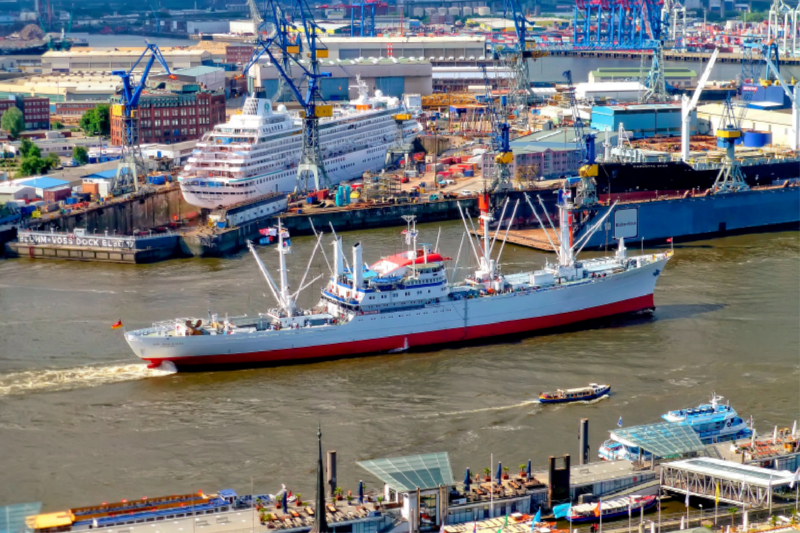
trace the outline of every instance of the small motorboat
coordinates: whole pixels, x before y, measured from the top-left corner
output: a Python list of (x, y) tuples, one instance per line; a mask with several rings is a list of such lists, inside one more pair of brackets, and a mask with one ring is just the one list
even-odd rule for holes
[(602, 397), (610, 392), (611, 385), (593, 383), (586, 387), (567, 389), (559, 389), (554, 392), (546, 392), (540, 393), (539, 398), (540, 403), (562, 403), (591, 400)]
[(643, 509), (645, 511), (657, 504), (656, 496), (634, 496), (624, 497), (617, 499), (592, 503), (581, 504), (572, 506), (567, 517), (570, 522), (575, 523), (591, 522), (600, 521), (601, 513), (603, 520), (618, 518), (631, 514), (638, 513)]

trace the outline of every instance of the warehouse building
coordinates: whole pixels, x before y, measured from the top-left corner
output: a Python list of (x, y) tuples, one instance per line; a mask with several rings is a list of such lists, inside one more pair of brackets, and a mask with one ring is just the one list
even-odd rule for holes
[[(748, 109), (742, 120), (741, 126), (743, 130), (751, 130), (768, 133), (769, 143), (784, 146), (790, 146), (792, 138), (791, 109), (770, 111), (755, 109)], [(699, 132), (713, 135), (722, 120), (725, 105), (718, 103), (697, 106), (697, 115)]]
[[(118, 69), (129, 70), (140, 57), (145, 50), (141, 46), (130, 48), (116, 48), (112, 50), (88, 49), (74, 48), (68, 51), (49, 51), (42, 55), (42, 73), (58, 72), (69, 73), (80, 71), (110, 71)], [(211, 52), (195, 47), (161, 48), (161, 53), (171, 70), (189, 69), (203, 65), (211, 62)], [(163, 70), (159, 62), (154, 62), (152, 73), (162, 72)], [(137, 69), (144, 69), (146, 62), (141, 60)]]
[[(85, 147), (88, 150), (94, 148), (103, 148), (105, 145), (101, 137), (77, 137), (67, 136), (58, 131), (46, 131), (44, 139), (38, 138), (34, 141), (35, 145), (40, 149), (43, 157), (53, 153), (64, 157), (71, 156), (73, 149), (77, 146)], [(21, 144), (21, 140), (7, 142), (3, 148), (10, 153), (17, 155)]]
[(0, 100), (0, 118), (6, 110), (15, 107), (22, 111), (25, 128), (27, 130), (48, 130), (50, 127), (50, 110), (48, 98), (33, 96), (10, 95), (5, 98)]
[[(616, 133), (622, 125), (632, 138), (652, 137), (657, 135), (664, 136), (679, 136), (681, 132), (681, 104), (665, 103), (661, 104), (651, 104), (596, 106), (592, 107), (591, 128), (601, 131), (608, 130)], [(693, 112), (691, 128), (691, 133), (697, 133), (697, 115)]]
[(70, 101), (88, 101), (92, 100), (107, 103), (110, 97), (115, 94), (120, 84), (119, 77), (110, 75), (110, 71), (104, 72), (91, 72), (87, 71), (68, 74), (57, 73), (32, 75), (13, 79), (0, 80), (0, 94), (20, 94), (45, 97), (52, 103)]
[[(214, 125), (224, 123), (226, 119), (225, 108), (225, 94), (221, 91), (198, 90), (194, 92), (179, 93), (163, 90), (151, 90), (141, 96), (139, 107), (139, 143), (162, 143), (169, 144), (198, 139), (206, 132), (213, 129)], [(124, 132), (122, 125), (122, 117), (117, 107), (112, 107), (111, 126), (111, 144), (117, 146), (122, 145)]]
[(188, 85), (196, 85), (204, 89), (211, 91), (215, 91), (224, 90), (226, 85), (226, 78), (224, 68), (209, 66), (200, 66), (182, 70), (172, 71), (172, 77), (168, 78), (166, 74), (150, 76), (147, 85), (153, 88), (164, 82), (166, 90), (181, 90)]
[[(322, 96), (325, 100), (338, 101), (345, 101), (357, 98), (356, 77), (359, 76), (366, 83), (371, 94), (374, 90), (381, 90), (384, 95), (400, 97), (404, 94), (430, 95), (433, 91), (432, 84), (432, 66), (427, 60), (391, 59), (376, 60), (321, 60), (321, 71), (332, 73), (330, 78), (321, 78), (320, 83)], [(259, 63), (258, 67), (250, 70), (253, 76), (258, 76), (269, 97), (277, 93), (279, 74), (275, 66), (265, 61)], [(301, 73), (300, 69), (293, 69), (293, 74), (299, 84)]]
[[(640, 81), (642, 73), (640, 68), (599, 68), (589, 73), (588, 82), (633, 81)], [(697, 75), (695, 71), (687, 68), (679, 68), (665, 67), (664, 73), (667, 84), (677, 87), (696, 87)]]
[(425, 58), (429, 60), (438, 60), (477, 59), (486, 55), (486, 42), (483, 36), (410, 37), (385, 36), (379, 37), (345, 37), (323, 36), (321, 40), (324, 47), (329, 49), (329, 59), (386, 58), (390, 57), (401, 58)]

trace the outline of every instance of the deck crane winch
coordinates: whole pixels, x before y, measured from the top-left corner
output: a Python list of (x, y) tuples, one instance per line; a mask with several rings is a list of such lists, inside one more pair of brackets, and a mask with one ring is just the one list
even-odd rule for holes
[[(248, 71), (265, 53), (269, 57), (279, 74), (302, 108), (303, 126), (303, 142), (295, 192), (304, 192), (308, 190), (308, 179), (313, 176), (315, 189), (329, 188), (331, 184), (324, 167), (324, 161), (321, 155), (319, 133), (319, 119), (323, 117), (331, 117), (333, 113), (332, 106), (324, 103), (320, 88), (320, 79), (330, 77), (330, 73), (320, 71), (319, 58), (328, 58), (328, 50), (319, 46), (317, 34), (323, 31), (313, 19), (306, 0), (295, 0), (295, 16), (299, 16), (307, 51), (308, 63), (299, 59), (303, 40), (299, 39), (291, 45), (292, 39), (285, 33), (292, 24), (278, 24), (274, 35), (267, 37), (259, 30), (253, 55), (243, 70), (243, 75), (247, 75)], [(279, 48), (283, 58), (288, 58), (303, 71), (301, 82), (296, 82), (276, 58), (271, 47)], [(278, 20), (279, 8), (275, 0), (267, 0), (268, 6), (273, 15), (273, 20)], [(305, 95), (301, 91), (301, 83), (306, 82)]]
[(562, 73), (567, 80), (569, 100), (573, 122), (575, 141), (578, 145), (581, 153), (581, 165), (579, 169), (580, 182), (576, 201), (580, 200), (581, 205), (594, 205), (597, 201), (595, 179), (598, 174), (598, 167), (596, 160), (595, 133), (586, 132), (578, 107), (570, 69)]
[[(112, 106), (112, 114), (121, 117), (122, 129), (122, 155), (119, 161), (115, 178), (109, 189), (112, 195), (133, 191), (138, 191), (138, 180), (140, 176), (146, 176), (146, 170), (139, 145), (138, 122), (138, 106), (141, 95), (146, 85), (147, 78), (156, 60), (158, 61), (171, 80), (176, 78), (170, 71), (169, 67), (157, 45), (146, 42), (146, 48), (128, 71), (122, 70), (113, 70), (112, 75), (119, 76), (122, 82), (122, 86), (120, 94), (120, 103)], [(147, 54), (150, 53), (139, 80), (135, 80), (134, 71)]]

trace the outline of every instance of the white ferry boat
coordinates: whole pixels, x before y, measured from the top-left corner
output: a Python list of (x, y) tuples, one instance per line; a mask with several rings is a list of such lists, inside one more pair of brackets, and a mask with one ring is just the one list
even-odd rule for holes
[[(709, 444), (747, 438), (751, 436), (752, 430), (747, 421), (743, 420), (730, 405), (721, 403), (724, 398), (713, 393), (709, 404), (702, 404), (697, 407), (672, 411), (661, 416), (664, 420), (678, 424), (690, 426), (697, 434), (703, 444)], [(599, 451), (599, 458), (607, 460), (618, 460), (623, 459), (634, 460), (639, 457), (639, 448), (633, 444), (612, 435), (612, 438), (604, 442)], [(651, 455), (647, 452), (643, 452), (644, 458), (649, 459)]]
[[(199, 141), (178, 178), (185, 200), (190, 204), (209, 209), (222, 208), (271, 193), (294, 191), (297, 178), (297, 171), (302, 149), (302, 121), (299, 116), (289, 113), (282, 104), (274, 111), (272, 103), (262, 91), (246, 99), (241, 113), (232, 116), (229, 122), (216, 126)], [(361, 175), (367, 171), (376, 172), (385, 167), (387, 150), (393, 145), (412, 143), (423, 127), (415, 120), (397, 98), (384, 96), (378, 91), (370, 98), (366, 86), (359, 78), (359, 98), (344, 106), (335, 107), (333, 117), (320, 119), (319, 129), (324, 166), (332, 185)]]
[[(409, 250), (365, 267), (361, 242), (352, 246), (352, 261), (348, 266), (341, 239), (335, 238), (330, 277), (315, 308), (304, 310), (295, 305), (298, 294), (317, 279), (306, 282), (311, 261), (297, 289), (289, 287), (285, 257), (292, 249), (278, 242), (280, 274), (276, 283), (251, 245), (251, 250), (278, 307), (258, 316), (218, 319), (178, 318), (124, 334), (133, 352), (151, 366), (182, 370), (309, 361), (395, 351), (430, 345), (450, 345), (487, 338), (500, 338), (609, 316), (654, 309), (653, 292), (657, 281), (673, 251), (629, 257), (622, 239), (615, 256), (576, 260), (576, 243), (572, 242), (573, 216), (565, 214), (574, 207), (564, 194), (556, 264), (547, 261), (543, 269), (504, 274), (498, 266), (503, 247), (493, 256), (498, 235), (489, 238), (490, 214), (482, 213), (483, 243), (479, 246), (471, 240), (464, 253), (471, 253), (478, 268), (462, 282), (448, 282), (443, 258), (435, 247), (417, 246), (417, 232), (412, 222), (405, 232)], [(321, 233), (315, 247), (321, 246)], [(594, 228), (599, 228), (605, 217)]]

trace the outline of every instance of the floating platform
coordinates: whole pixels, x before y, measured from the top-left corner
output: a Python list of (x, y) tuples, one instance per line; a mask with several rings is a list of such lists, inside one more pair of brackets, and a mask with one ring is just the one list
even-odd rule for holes
[(87, 234), (79, 230), (74, 233), (46, 232), (27, 230), (19, 230), (15, 240), (8, 242), (5, 246), (7, 255), (11, 257), (26, 257), (40, 259), (54, 259), (135, 264), (155, 262), (181, 255), (178, 234), (155, 235), (142, 237)]
[[(660, 196), (654, 199), (619, 202), (606, 223), (587, 242), (586, 249), (596, 249), (616, 245), (619, 238), (624, 238), (630, 248), (640, 243), (653, 243), (664, 244), (669, 237), (683, 242), (716, 236), (749, 233), (800, 225), (800, 186), (787, 182), (781, 186), (758, 187), (744, 192), (713, 194), (706, 192), (694, 195), (689, 190), (674, 196)], [(508, 242), (522, 246), (549, 252), (553, 251), (542, 228), (517, 229), (509, 232)], [(575, 241), (611, 208), (606, 204), (587, 209), (583, 208), (575, 211), (576, 220), (588, 212), (592, 213), (587, 221), (575, 234)], [(552, 229), (547, 230), (553, 240), (557, 245)]]

